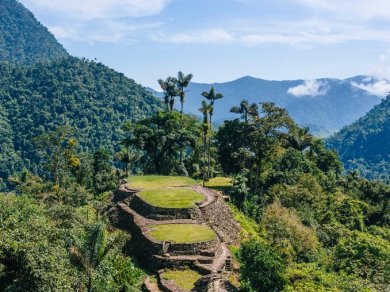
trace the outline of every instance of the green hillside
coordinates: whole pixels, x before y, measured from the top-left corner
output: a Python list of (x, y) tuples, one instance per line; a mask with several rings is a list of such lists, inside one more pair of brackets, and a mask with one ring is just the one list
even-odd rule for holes
[[(125, 76), (101, 64), (70, 57), (47, 64), (39, 64), (32, 67), (17, 67), (4, 63), (0, 65), (0, 82), (2, 86), (0, 93), (0, 105), (3, 109), (2, 122), (8, 126), (3, 129), (7, 132), (7, 151), (1, 159), (7, 160), (16, 155), (20, 155), (23, 161), (22, 165), (35, 172), (40, 173), (39, 161), (36, 154), (35, 137), (62, 125), (67, 125), (75, 129), (75, 136), (79, 142), (81, 151), (92, 151), (103, 145), (111, 150), (118, 145), (121, 134), (120, 126), (127, 120), (135, 120), (146, 117), (160, 109), (160, 101), (152, 97), (144, 88)], [(13, 168), (7, 167), (1, 172), (2, 178), (6, 179), (5, 173), (11, 174), (19, 164), (13, 164)]]
[(338, 133), (332, 137), (327, 142), (329, 147), (335, 148), (338, 152), (347, 169), (359, 169), (363, 175), (369, 178), (390, 179), (390, 155), (389, 151), (390, 147), (390, 96), (389, 96), (375, 107), (363, 117), (351, 125), (344, 128)]
[(14, 0), (0, 0), (0, 61), (5, 61), (17, 64), (31, 64), (67, 57), (68, 55), (66, 51), (62, 46), (46, 28), (36, 20), (33, 14), (29, 11), (20, 3)]

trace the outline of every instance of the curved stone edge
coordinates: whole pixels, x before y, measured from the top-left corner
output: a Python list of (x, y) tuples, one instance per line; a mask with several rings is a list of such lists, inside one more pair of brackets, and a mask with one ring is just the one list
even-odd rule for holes
[(229, 244), (237, 245), (240, 241), (241, 227), (235, 220), (227, 205), (223, 196), (219, 192), (206, 188), (199, 186), (193, 186), (192, 189), (206, 196), (207, 200), (198, 206), (202, 214), (203, 221), (208, 223), (218, 235), (222, 241), (226, 242)]
[[(203, 250), (212, 249), (216, 249), (219, 245), (220, 241), (217, 234), (212, 240), (190, 243), (176, 243), (160, 241), (153, 239), (148, 233), (148, 226), (155, 224), (162, 224), (169, 223), (169, 221), (161, 222), (146, 220), (141, 216), (136, 213), (124, 203), (117, 204), (119, 218), (116, 219), (118, 226), (130, 232), (132, 236), (132, 240), (138, 243), (139, 247), (138, 249), (143, 251), (143, 255), (147, 254), (149, 258), (153, 255), (162, 255), (166, 254), (173, 255), (195, 255), (199, 253)], [(194, 221), (187, 224), (196, 224)], [(180, 222), (170, 224), (180, 224)]]
[(139, 214), (146, 218), (156, 220), (169, 220), (186, 219), (190, 219), (194, 220), (198, 218), (202, 215), (199, 213), (199, 209), (195, 206), (192, 208), (166, 208), (155, 206), (149, 203), (136, 193), (135, 193), (130, 202), (130, 207), (134, 210)]

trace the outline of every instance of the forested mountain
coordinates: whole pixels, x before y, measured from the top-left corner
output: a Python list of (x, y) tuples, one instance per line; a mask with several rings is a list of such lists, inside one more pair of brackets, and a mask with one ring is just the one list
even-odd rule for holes
[(70, 57), (47, 64), (39, 64), (29, 67), (14, 66), (6, 63), (0, 64), (0, 122), (4, 125), (1, 145), (5, 150), (0, 157), (2, 161), (13, 161), (10, 168), (8, 164), (2, 164), (0, 173), (3, 179), (21, 165), (17, 163), (19, 155), (23, 161), (22, 165), (34, 172), (39, 172), (38, 163), (34, 138), (61, 125), (68, 125), (75, 130), (75, 136), (79, 142), (81, 151), (92, 151), (103, 145), (112, 151), (119, 141), (120, 137), (120, 127), (126, 120), (135, 120), (146, 117), (157, 111), (160, 107), (160, 101), (151, 96), (144, 88), (125, 76), (99, 63)]
[(5, 61), (17, 64), (30, 64), (62, 58), (68, 56), (67, 52), (62, 46), (48, 30), (48, 29), (38, 22), (32, 13), (28, 10), (20, 3), (14, 0), (0, 0), (0, 61)]
[(335, 148), (338, 152), (347, 169), (359, 169), (363, 175), (369, 178), (375, 178), (390, 179), (390, 96), (389, 96), (364, 116), (354, 123), (344, 128), (338, 133), (327, 140), (328, 146)]
[(244, 77), (237, 80), (225, 83), (203, 84), (191, 83), (188, 90), (185, 108), (188, 112), (198, 114), (198, 110), (201, 99), (201, 92), (209, 90), (212, 85), (217, 91), (223, 94), (224, 98), (215, 111), (215, 122), (220, 125), (224, 119), (238, 118), (236, 114), (230, 112), (231, 107), (237, 105), (242, 99), (246, 99), (250, 102), (274, 102), (279, 106), (287, 109), (296, 122), (301, 126), (310, 127), (312, 133), (319, 136), (328, 136), (338, 131), (343, 127), (352, 123), (365, 114), (375, 105), (381, 101), (380, 97), (358, 87), (362, 84), (368, 88), (379, 81), (363, 76), (357, 76), (351, 79), (340, 80), (336, 79), (321, 79), (309, 81), (300, 80), (288, 81), (271, 81), (249, 77)]

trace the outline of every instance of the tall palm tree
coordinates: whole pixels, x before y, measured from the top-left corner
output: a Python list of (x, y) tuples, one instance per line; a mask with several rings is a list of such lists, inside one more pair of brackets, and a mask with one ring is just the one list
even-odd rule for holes
[(248, 100), (244, 100), (246, 99), (242, 100), (239, 107), (237, 107), (235, 106), (231, 108), (230, 112), (234, 113), (241, 114), (241, 118), (243, 118), (246, 124), (247, 122), (248, 124), (248, 117), (253, 117), (251, 118), (258, 116), (258, 107), (256, 103), (254, 103), (250, 105), (249, 104)]
[[(209, 121), (211, 132), (212, 130), (212, 119), (214, 108), (214, 102), (219, 99), (223, 98), (223, 96), (221, 93), (217, 93), (214, 87), (212, 87), (209, 92), (203, 92), (202, 95), (203, 96), (208, 100), (210, 101), (210, 105), (211, 107), (209, 111)], [(208, 177), (210, 177), (211, 159), (210, 151), (208, 153)], [(208, 145), (209, 151), (211, 147), (211, 138), (209, 137), (208, 141), (209, 147)]]
[(209, 113), (209, 122), (211, 126), (212, 124), (212, 118), (213, 114), (214, 106), (214, 102), (219, 99), (223, 98), (223, 95), (220, 93), (216, 93), (216, 91), (214, 87), (212, 87), (209, 92), (203, 92), (202, 95), (203, 96), (208, 100), (210, 101), (210, 105), (213, 106)]
[(180, 96), (181, 108), (181, 117), (183, 114), (185, 98), (185, 88), (187, 88), (188, 87), (190, 82), (193, 77), (193, 74), (190, 74), (186, 75), (182, 73), (184, 72), (179, 71), (178, 74), (178, 79), (177, 85), (180, 91), (179, 96)]
[(88, 292), (92, 291), (92, 282), (94, 273), (96, 270), (107, 256), (109, 252), (115, 248), (123, 245), (125, 240), (124, 236), (117, 236), (108, 240), (107, 235), (106, 225), (102, 222), (98, 222), (90, 229), (84, 242), (80, 244), (76, 244), (71, 247), (70, 250), (71, 255), (75, 258), (84, 269), (87, 275), (88, 282), (87, 283), (87, 290)]
[(202, 127), (203, 131), (203, 142), (204, 146), (203, 159), (203, 186), (205, 186), (206, 176), (206, 159), (208, 151), (207, 150), (208, 143), (207, 142), (207, 137), (209, 133), (210, 127), (209, 114), (212, 109), (213, 106), (211, 104), (207, 104), (207, 102), (203, 100), (201, 108), (199, 110), (203, 115), (203, 123)]
[(166, 106), (166, 109), (172, 112), (174, 108), (175, 101), (175, 97), (180, 95), (180, 91), (178, 87), (177, 88), (178, 80), (173, 77), (169, 77), (165, 80), (159, 79), (158, 82), (160, 86), (164, 92), (164, 102)]
[(141, 153), (136, 151), (131, 148), (124, 148), (115, 154), (115, 158), (119, 161), (120, 161), (125, 165), (124, 170), (125, 168), (125, 175), (127, 179), (129, 175), (129, 171), (132, 164), (140, 159), (142, 155), (141, 154)]

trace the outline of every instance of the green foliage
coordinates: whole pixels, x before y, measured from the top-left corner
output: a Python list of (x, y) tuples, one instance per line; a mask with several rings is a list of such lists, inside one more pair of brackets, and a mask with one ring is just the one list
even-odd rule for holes
[(349, 274), (359, 276), (370, 281), (376, 287), (380, 290), (385, 289), (390, 280), (390, 242), (382, 238), (370, 234), (357, 231), (353, 231), (340, 240), (339, 244), (336, 246), (334, 264), (336, 269), (344, 271)]
[(31, 65), (40, 62), (45, 62), (67, 57), (68, 55), (64, 48), (57, 41), (53, 35), (49, 32), (47, 28), (37, 21), (32, 13), (25, 8), (20, 2), (13, 0), (2, 0), (0, 3), (0, 62), (4, 61), (17, 64), (22, 64)]
[(279, 201), (276, 201), (272, 204), (267, 206), (263, 215), (260, 225), (264, 230), (266, 238), (278, 251), (287, 261), (314, 261), (318, 255), (319, 242), (314, 231), (310, 228), (303, 225), (298, 215), (293, 211), (282, 207)]
[(387, 96), (380, 104), (376, 106), (363, 117), (351, 125), (344, 128), (338, 133), (327, 140), (328, 147), (334, 148), (339, 152), (341, 160), (344, 162), (347, 169), (359, 169), (364, 177), (377, 179), (390, 180), (390, 159), (388, 153), (388, 149), (390, 149), (390, 96)]
[(117, 184), (117, 179), (114, 173), (112, 160), (110, 156), (110, 152), (104, 148), (100, 148), (94, 153), (93, 160), (93, 188), (96, 194), (98, 194), (109, 191), (114, 191)]
[(185, 175), (189, 173), (194, 174), (195, 170), (199, 168), (195, 166), (199, 163), (198, 157), (200, 140), (199, 140), (201, 128), (200, 124), (195, 117), (185, 115), (181, 116), (178, 112), (161, 112), (151, 117), (132, 124), (126, 124), (123, 128), (126, 132), (127, 136), (122, 143), (126, 143), (143, 152), (143, 155), (139, 162), (146, 173), (153, 173), (169, 175)]
[(72, 266), (67, 251), (64, 231), (56, 227), (54, 223), (45, 216), (43, 208), (38, 206), (31, 200), (27, 198), (0, 194), (0, 278), (0, 290), (5, 291), (58, 291), (73, 290), (79, 285), (80, 277), (77, 271)]
[(3, 107), (0, 104), (0, 166), (0, 192), (5, 190), (10, 186), (6, 179), (11, 175), (22, 168), (22, 162), (19, 154), (15, 151), (13, 142), (14, 136), (12, 128), (9, 120)]
[(355, 276), (340, 275), (334, 272), (328, 272), (314, 263), (301, 263), (299, 264), (294, 264), (288, 267), (286, 271), (286, 275), (290, 280), (283, 290), (287, 292), (302, 292), (335, 291), (333, 292), (342, 291), (347, 291), (352, 292), (356, 291), (367, 292), (371, 291), (367, 286), (366, 282), (360, 280)]
[[(74, 129), (74, 138), (79, 142), (79, 151), (92, 153), (103, 145), (113, 154), (115, 148), (123, 138), (120, 126), (127, 120), (138, 120), (146, 117), (156, 112), (161, 106), (161, 102), (153, 97), (142, 87), (123, 75), (99, 63), (70, 57), (48, 64), (39, 64), (29, 67), (14, 67), (10, 65), (0, 63), (0, 82), (2, 86), (0, 93), (0, 105), (3, 109), (2, 115), (9, 126), (7, 135), (8, 145), (13, 144), (13, 152), (7, 151), (5, 160), (9, 160), (15, 157), (15, 151), (22, 159), (22, 165), (15, 163), (15, 170), (21, 170), (23, 166), (35, 174), (43, 175), (47, 174), (43, 167), (43, 157), (36, 155), (36, 146), (33, 138), (54, 130), (58, 127), (66, 125)], [(10, 167), (1, 177), (6, 182), (8, 173), (14, 170)]]
[(241, 265), (240, 271), (241, 275), (241, 287), (242, 291), (281, 291), (286, 283), (285, 270), (285, 265), (283, 261), (271, 247), (262, 241), (256, 240), (251, 240), (244, 243), (241, 248), (239, 255), (239, 258)]

